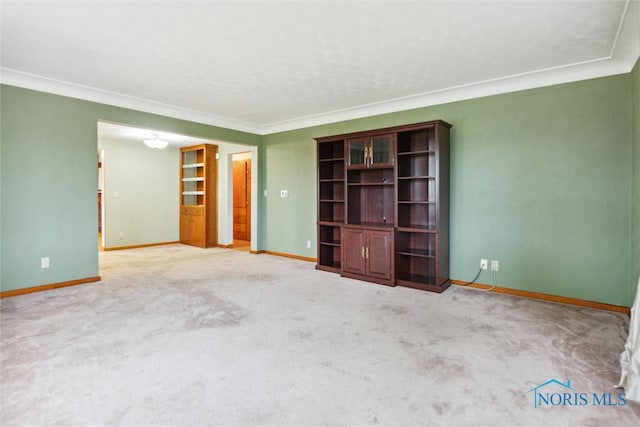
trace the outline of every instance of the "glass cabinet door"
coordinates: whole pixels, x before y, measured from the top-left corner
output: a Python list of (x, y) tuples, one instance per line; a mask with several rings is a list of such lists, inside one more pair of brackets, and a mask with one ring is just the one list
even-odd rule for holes
[(347, 150), (348, 162), (347, 166), (354, 169), (371, 168), (377, 168), (392, 167), (394, 163), (394, 139), (393, 135), (381, 135), (363, 139), (355, 139), (347, 142)]
[(384, 135), (371, 138), (370, 146), (371, 144), (370, 153), (370, 158), (369, 162), (370, 166), (392, 165), (394, 153), (393, 154), (392, 145), (393, 137), (390, 135)]
[(348, 141), (347, 145), (348, 155), (348, 166), (363, 167), (367, 165), (367, 155), (368, 151), (367, 146), (365, 140), (355, 140), (353, 141)]

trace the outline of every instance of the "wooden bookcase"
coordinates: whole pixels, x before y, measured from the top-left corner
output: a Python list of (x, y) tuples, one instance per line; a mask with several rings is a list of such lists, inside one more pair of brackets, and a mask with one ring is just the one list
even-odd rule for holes
[(451, 125), (441, 120), (330, 137), (317, 138), (318, 160), (318, 269), (338, 272), (345, 276), (393, 286), (399, 285), (437, 292), (441, 292), (449, 286), (449, 132)]
[(405, 130), (398, 133), (397, 156), (397, 214), (399, 219), (396, 229), (396, 243), (397, 283), (400, 285), (440, 292), (450, 285), (449, 274), (449, 127), (442, 123), (436, 123), (432, 126)]
[(217, 245), (217, 160), (218, 146), (209, 144), (200, 145), (181, 148), (180, 212), (180, 243), (205, 248)]
[(343, 140), (330, 141), (317, 145), (318, 171), (318, 261), (317, 268), (331, 271), (341, 271), (341, 261), (342, 257), (341, 246), (341, 226), (345, 220), (345, 145)]

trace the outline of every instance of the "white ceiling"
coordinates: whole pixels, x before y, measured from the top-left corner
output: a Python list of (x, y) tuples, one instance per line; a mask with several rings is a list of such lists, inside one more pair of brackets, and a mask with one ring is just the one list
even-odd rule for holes
[(142, 128), (102, 121), (97, 124), (98, 136), (98, 144), (100, 147), (100, 141), (107, 139), (113, 139), (141, 144), (146, 139), (152, 139), (156, 138), (166, 141), (172, 146), (182, 147), (209, 143), (210, 144), (224, 144), (224, 142), (199, 138), (186, 135), (171, 133), (150, 129)]
[(2, 1), (1, 82), (220, 126), (263, 134), (300, 127), (565, 82), (630, 72), (640, 53), (640, 8), (638, 0), (496, 1), (327, 1), (95, 1)]

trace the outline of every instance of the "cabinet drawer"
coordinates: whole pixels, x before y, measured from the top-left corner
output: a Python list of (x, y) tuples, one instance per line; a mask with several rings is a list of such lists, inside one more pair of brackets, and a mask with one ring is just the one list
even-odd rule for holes
[(204, 214), (204, 206), (181, 206), (180, 214), (183, 215), (188, 215), (203, 216)]

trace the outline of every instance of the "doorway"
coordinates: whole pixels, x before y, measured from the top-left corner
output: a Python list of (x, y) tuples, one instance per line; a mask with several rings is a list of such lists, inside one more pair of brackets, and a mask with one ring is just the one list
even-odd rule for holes
[(251, 242), (251, 152), (233, 154), (232, 158), (233, 168), (233, 247), (237, 249), (249, 251)]
[(98, 147), (98, 187), (97, 192), (98, 214), (98, 250), (103, 252), (104, 248), (103, 232), (104, 216), (104, 204), (103, 193), (104, 171), (103, 167), (104, 151), (102, 148)]

